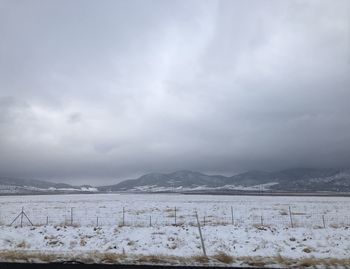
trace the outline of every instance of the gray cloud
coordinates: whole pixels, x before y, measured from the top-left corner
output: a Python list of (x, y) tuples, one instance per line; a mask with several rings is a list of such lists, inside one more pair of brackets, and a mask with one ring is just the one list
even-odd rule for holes
[(345, 0), (327, 1), (105, 1), (0, 1), (0, 174), (10, 176), (29, 177), (76, 182), (84, 180), (103, 180), (108, 183), (150, 171), (171, 171), (179, 169), (191, 169), (206, 172), (231, 174), (248, 169), (264, 169), (271, 170), (294, 166), (349, 166), (350, 152), (350, 57), (349, 2)]

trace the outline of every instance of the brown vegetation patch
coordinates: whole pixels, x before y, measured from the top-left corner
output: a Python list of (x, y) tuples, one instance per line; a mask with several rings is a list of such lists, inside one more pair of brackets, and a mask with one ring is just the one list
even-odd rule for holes
[(23, 240), (15, 246), (18, 248), (25, 248), (29, 246), (25, 240)]
[(101, 262), (103, 263), (114, 264), (119, 263), (127, 257), (123, 254), (111, 253), (102, 253), (101, 256)]
[(311, 253), (313, 251), (309, 248), (305, 248), (304, 247), (303, 252), (307, 253)]
[(219, 252), (219, 253), (213, 256), (213, 258), (223, 263), (228, 264), (232, 264), (234, 260), (232, 256), (230, 256), (223, 252)]
[(164, 262), (164, 257), (155, 255), (149, 255), (147, 256), (142, 256), (136, 260), (138, 261), (136, 262), (143, 263), (159, 264), (163, 262)]
[(85, 239), (81, 238), (80, 242), (80, 246), (84, 246), (88, 243), (87, 242)]
[(207, 264), (209, 262), (209, 258), (205, 256), (194, 256), (192, 257), (195, 262), (203, 264)]
[(86, 252), (73, 255), (68, 252), (66, 254), (54, 253), (49, 253), (22, 251), (0, 251), (0, 262), (52, 262), (72, 260), (88, 264), (93, 263), (124, 264), (133, 264), (180, 265), (205, 265), (209, 264), (213, 265), (232, 264), (239, 263), (240, 266), (247, 265), (257, 267), (261, 267), (273, 265), (300, 268), (305, 268), (322, 266), (327, 267), (334, 267), (338, 266), (343, 267), (350, 267), (350, 258), (346, 259), (318, 259), (314, 258), (296, 259), (292, 259), (280, 256), (280, 255), (272, 257), (262, 257), (258, 256), (254, 257), (238, 257), (234, 258), (224, 253), (219, 253), (213, 256), (206, 257), (204, 256), (180, 257), (176, 256), (156, 255), (148, 255), (144, 256), (140, 255), (127, 255), (120, 253), (112, 253), (108, 252), (104, 253), (96, 252)]

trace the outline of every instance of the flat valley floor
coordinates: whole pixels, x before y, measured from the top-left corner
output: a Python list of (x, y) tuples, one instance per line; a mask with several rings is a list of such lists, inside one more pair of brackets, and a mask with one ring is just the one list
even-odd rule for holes
[[(78, 195), (24, 196), (0, 196), (0, 261), (51, 262), (70, 260), (92, 263), (157, 264), (190, 265), (259, 266), (281, 267), (302, 266), (331, 266), (350, 267), (350, 197), (313, 197), (225, 196), (162, 194), (82, 194)], [(200, 237), (199, 225), (203, 236), (203, 245)]]

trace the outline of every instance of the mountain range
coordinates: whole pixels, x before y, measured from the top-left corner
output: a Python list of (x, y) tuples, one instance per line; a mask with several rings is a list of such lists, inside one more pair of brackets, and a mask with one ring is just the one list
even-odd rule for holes
[(54, 183), (30, 179), (17, 179), (0, 177), (0, 194), (46, 193), (115, 192), (185, 192), (195, 193), (208, 192), (212, 193), (233, 192), (305, 192), (350, 192), (350, 170), (346, 169), (324, 169), (302, 168), (294, 168), (275, 172), (257, 171), (250, 171), (232, 176), (212, 175), (207, 175), (202, 173), (185, 170), (169, 173), (152, 173), (146, 174), (136, 179), (126, 180), (113, 185), (101, 186), (95, 188), (88, 185), (80, 186), (73, 186), (68, 184), (58, 183)]
[(309, 192), (322, 191), (337, 192), (350, 191), (350, 170), (338, 169), (294, 168), (275, 172), (255, 171), (250, 171), (232, 176), (212, 175), (206, 175), (198, 172), (194, 172), (185, 170), (172, 173), (152, 173), (141, 176), (138, 179), (126, 180), (114, 185), (99, 187), (100, 190), (109, 191), (139, 191), (143, 192), (166, 191), (183, 191), (224, 190), (251, 191), (278, 191), (301, 192)]
[(90, 185), (74, 186), (63, 183), (56, 183), (45, 181), (32, 179), (28, 179), (7, 177), (0, 177), (0, 195), (3, 194), (47, 194), (70, 193), (85, 193), (94, 192), (98, 190)]

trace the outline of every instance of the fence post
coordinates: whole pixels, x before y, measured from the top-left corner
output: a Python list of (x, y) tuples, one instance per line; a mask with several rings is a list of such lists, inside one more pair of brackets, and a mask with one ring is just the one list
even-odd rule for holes
[(206, 217), (204, 215), (203, 220), (203, 226), (207, 225), (206, 224)]
[(71, 226), (73, 226), (73, 207), (71, 207)]
[(151, 215), (149, 217), (149, 222), (150, 228), (152, 226), (152, 222)]
[(263, 226), (264, 225), (263, 220), (263, 216), (261, 214), (261, 225)]
[(198, 228), (201, 241), (203, 253), (206, 258), (207, 256), (206, 252), (203, 238), (202, 234), (199, 220), (198, 216), (197, 211), (195, 212), (196, 216), (197, 224)]
[(292, 216), (291, 208), (289, 205), (289, 213), (291, 226), (293, 229), (294, 227)]
[(231, 205), (231, 215), (232, 225), (234, 225), (234, 221), (233, 212), (233, 208)]
[(99, 217), (97, 215), (96, 223), (97, 225), (95, 226), (99, 227)]
[(175, 205), (174, 214), (174, 221), (176, 223), (174, 223), (176, 227), (177, 223), (177, 209)]
[(49, 217), (47, 215), (46, 222), (46, 226), (48, 226), (49, 221)]
[(23, 212), (24, 210), (22, 206), (21, 216), (20, 223), (21, 229), (23, 226)]
[(122, 216), (122, 226), (126, 225), (125, 224), (125, 207), (123, 207)]
[(21, 211), (11, 223), (10, 225), (11, 227), (13, 223), (19, 218), (20, 218), (20, 224), (22, 228), (23, 226), (23, 217), (27, 217), (26, 218), (31, 225), (33, 226), (33, 224), (29, 218), (24, 211), (24, 210), (23, 206)]
[(323, 226), (323, 228), (326, 228), (325, 222), (325, 218), (323, 214), (322, 216)]

